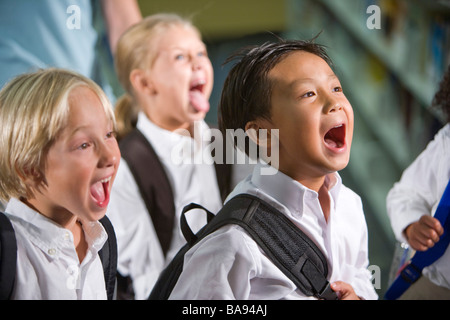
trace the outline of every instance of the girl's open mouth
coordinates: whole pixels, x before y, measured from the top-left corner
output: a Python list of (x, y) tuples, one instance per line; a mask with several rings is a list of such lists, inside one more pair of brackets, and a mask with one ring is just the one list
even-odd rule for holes
[(202, 79), (198, 79), (196, 80), (195, 80), (190, 83), (189, 94), (189, 99), (190, 103), (194, 108), (197, 112), (208, 112), (210, 107), (209, 102), (207, 98), (204, 93), (204, 89), (206, 82), (206, 81)]
[(109, 177), (101, 180), (93, 184), (90, 189), (91, 195), (94, 200), (97, 204), (99, 206), (103, 208), (106, 208), (109, 202), (110, 187), (109, 189), (109, 187), (112, 176)]
[(346, 144), (345, 139), (346, 133), (346, 129), (344, 124), (339, 125), (332, 128), (325, 134), (324, 139), (325, 145), (329, 148), (335, 150), (344, 148)]

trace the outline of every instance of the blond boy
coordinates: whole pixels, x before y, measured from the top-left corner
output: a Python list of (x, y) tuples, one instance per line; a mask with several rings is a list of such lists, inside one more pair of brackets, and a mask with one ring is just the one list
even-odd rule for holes
[(102, 265), (98, 253), (107, 239), (107, 234), (99, 221), (105, 214), (109, 199), (110, 191), (120, 159), (120, 154), (114, 134), (115, 123), (113, 111), (105, 95), (95, 83), (84, 77), (68, 71), (56, 69), (49, 69), (19, 76), (5, 86), (0, 93), (0, 192), (0, 200), (8, 201), (5, 211), (14, 228), (17, 240), (17, 262), (16, 277), (12, 299), (106, 299), (105, 284)]

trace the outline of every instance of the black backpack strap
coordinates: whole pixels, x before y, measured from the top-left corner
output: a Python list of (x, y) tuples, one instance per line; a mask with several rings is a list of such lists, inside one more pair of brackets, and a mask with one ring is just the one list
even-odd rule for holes
[(8, 217), (1, 212), (0, 213), (0, 300), (10, 300), (13, 291), (16, 272), (17, 256), (17, 246), (15, 234), (14, 229)]
[[(337, 299), (336, 293), (332, 291), (327, 280), (328, 268), (326, 259), (320, 249), (296, 226), (283, 214), (264, 201), (252, 195), (246, 194), (241, 194), (228, 201), (215, 217), (195, 235), (190, 230), (182, 232), (188, 236), (187, 243), (163, 272), (150, 295), (150, 299), (163, 300), (168, 298), (179, 277), (183, 267), (183, 259), (186, 252), (203, 238), (223, 226), (230, 224), (237, 224), (247, 231), (276, 266), (307, 296), (314, 296), (320, 299), (331, 300)], [(189, 209), (202, 207), (197, 205), (190, 205), (183, 211), (183, 215)], [(212, 214), (205, 209), (209, 216)]]
[(211, 222), (215, 216), (212, 212), (208, 211), (207, 209), (200, 205), (195, 203), (192, 203), (184, 207), (182, 213), (180, 217), (180, 228), (186, 241), (189, 246), (193, 246), (197, 241), (198, 239), (198, 235), (194, 234), (190, 228), (187, 221), (186, 217), (186, 213), (191, 210), (194, 209), (200, 209), (206, 212), (207, 216), (207, 223)]
[[(14, 230), (12, 225), (7, 216), (0, 212), (0, 300), (6, 300), (10, 299), (13, 290), (16, 273), (17, 257), (17, 244)], [(108, 238), (102, 249), (98, 252), (103, 265), (107, 295), (109, 300), (113, 299), (115, 288), (115, 281), (117, 265), (117, 244), (114, 229), (109, 219), (106, 216), (100, 220), (108, 235)]]
[[(165, 255), (170, 247), (172, 238), (175, 215), (175, 209), (173, 191), (164, 168), (150, 143), (138, 129), (134, 129), (119, 144), (122, 156), (126, 161), (137, 184), (153, 223), (164, 254)], [(215, 171), (220, 194), (223, 201), (225, 200), (231, 190), (232, 165), (226, 163), (225, 158), (222, 164), (214, 162)], [(225, 156), (226, 146), (224, 142), (222, 151)]]
[(156, 153), (150, 143), (138, 129), (134, 129), (119, 144), (122, 156), (126, 161), (134, 177), (151, 218), (157, 234), (162, 250), (165, 256), (169, 249), (172, 239), (175, 215), (175, 209), (173, 191), (166, 173)]
[[(264, 201), (252, 195), (243, 195), (236, 202), (238, 206), (243, 205), (238, 202), (243, 201), (249, 203), (247, 212), (243, 215), (238, 215), (234, 217), (237, 224), (247, 231), (263, 250), (273, 263), (307, 296), (313, 296), (319, 299), (332, 300), (338, 299), (336, 293), (331, 290), (330, 285), (327, 279), (328, 273), (328, 267), (326, 258), (314, 242), (300, 229), (289, 220), (286, 216)], [(234, 216), (235, 211), (232, 211), (230, 216)]]
[(115, 291), (116, 280), (117, 266), (117, 242), (114, 229), (112, 224), (107, 216), (104, 216), (100, 221), (108, 234), (108, 238), (101, 250), (99, 251), (99, 255), (102, 262), (103, 267), (108, 300), (113, 300)]
[[(224, 136), (222, 139), (222, 163), (218, 163), (217, 161), (214, 161), (215, 172), (222, 201), (225, 201), (227, 197), (231, 191), (232, 185), (232, 176), (233, 168), (232, 164), (227, 163), (226, 150), (227, 150), (226, 139)], [(214, 159), (215, 154), (212, 154), (218, 151), (214, 149), (211, 151), (211, 155)], [(211, 140), (211, 143), (214, 143), (215, 139), (214, 135)]]
[(219, 189), (222, 201), (226, 201), (225, 200), (231, 191), (232, 166), (231, 164), (221, 163), (223, 164), (221, 164), (214, 162), (215, 171)]

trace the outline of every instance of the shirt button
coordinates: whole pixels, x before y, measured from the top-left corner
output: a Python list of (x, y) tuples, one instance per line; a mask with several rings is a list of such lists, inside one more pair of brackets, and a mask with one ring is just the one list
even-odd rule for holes
[(70, 240), (70, 235), (67, 231), (64, 235), (64, 239), (67, 241)]
[(55, 255), (56, 253), (56, 249), (52, 248), (53, 249), (49, 249), (48, 252), (49, 255)]

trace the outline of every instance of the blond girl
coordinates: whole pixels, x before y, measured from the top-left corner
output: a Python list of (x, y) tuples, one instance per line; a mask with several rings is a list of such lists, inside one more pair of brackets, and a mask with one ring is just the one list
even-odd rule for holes
[[(203, 120), (209, 109), (209, 98), (213, 84), (213, 69), (199, 31), (188, 21), (174, 14), (157, 14), (146, 18), (128, 30), (119, 41), (116, 53), (116, 68), (118, 76), (126, 92), (116, 106), (122, 158), (117, 180), (112, 192), (112, 199), (108, 214), (113, 221), (117, 233), (119, 249), (119, 297), (141, 299), (147, 298), (162, 269), (185, 242), (178, 223), (182, 208), (193, 201), (214, 212), (221, 207), (222, 201), (217, 178), (226, 178), (230, 175), (219, 175), (211, 161), (202, 162), (186, 161), (203, 154), (209, 128)], [(193, 153), (181, 155), (184, 159), (174, 159), (174, 152), (181, 144)], [(190, 221), (193, 228), (198, 228), (204, 224), (203, 219), (195, 217)]]

